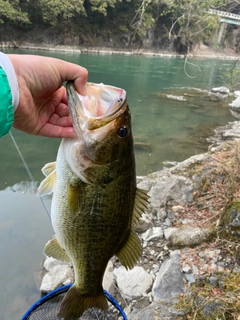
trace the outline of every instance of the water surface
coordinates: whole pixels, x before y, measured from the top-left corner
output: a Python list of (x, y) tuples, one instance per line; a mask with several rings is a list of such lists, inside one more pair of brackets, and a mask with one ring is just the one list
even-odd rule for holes
[[(166, 162), (177, 162), (207, 150), (206, 137), (212, 134), (214, 128), (234, 120), (227, 107), (221, 103), (209, 101), (206, 92), (198, 96), (197, 90), (188, 90), (192, 87), (207, 91), (213, 87), (223, 85), (223, 77), (234, 62), (207, 59), (195, 61), (186, 67), (189, 77), (184, 71), (184, 60), (153, 57), (114, 55), (73, 54), (27, 51), (31, 53), (58, 57), (87, 67), (89, 71), (89, 81), (100, 82), (124, 88), (127, 92), (129, 105), (132, 115), (133, 132), (136, 145), (135, 150), (137, 165), (137, 175), (144, 175), (163, 168)], [(0, 305), (0, 318), (10, 320), (20, 319), (27, 307), (39, 298), (37, 271), (40, 267), (43, 258), (42, 249), (45, 243), (53, 234), (48, 217), (39, 199), (32, 193), (26, 192), (26, 186), (15, 188), (23, 192), (6, 190), (0, 192), (0, 201), (1, 205), (0, 214), (0, 254), (1, 258), (0, 269), (1, 278)], [(23, 155), (30, 168), (35, 180), (40, 181), (43, 177), (40, 170), (44, 164), (55, 159), (60, 140), (29, 136), (13, 129), (12, 132)], [(17, 183), (30, 180), (9, 135), (0, 139), (1, 160), (0, 173), (0, 191)], [(182, 101), (166, 98), (169, 94), (182, 97)], [(27, 53), (19, 50), (14, 52)]]

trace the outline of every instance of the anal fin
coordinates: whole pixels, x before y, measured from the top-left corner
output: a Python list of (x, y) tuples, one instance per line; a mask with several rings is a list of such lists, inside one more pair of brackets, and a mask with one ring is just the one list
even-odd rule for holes
[(134, 231), (131, 230), (129, 237), (127, 241), (123, 247), (116, 255), (120, 261), (123, 266), (127, 269), (131, 269), (136, 265), (142, 254), (142, 246), (140, 240)]
[(64, 250), (60, 245), (56, 236), (55, 236), (49, 241), (48, 241), (44, 248), (44, 254), (48, 256), (49, 257), (51, 257), (61, 261), (67, 262), (71, 262), (70, 258), (68, 256)]

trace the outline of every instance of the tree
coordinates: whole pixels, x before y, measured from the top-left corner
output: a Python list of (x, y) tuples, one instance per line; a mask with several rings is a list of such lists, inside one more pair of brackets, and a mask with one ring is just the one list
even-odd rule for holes
[(219, 27), (219, 17), (216, 15), (210, 15), (208, 12), (209, 9), (223, 9), (227, 5), (227, 1), (211, 0), (206, 1), (190, 0), (179, 0), (175, 1), (166, 1), (168, 6), (168, 10), (165, 14), (170, 18), (171, 24), (169, 31), (169, 37), (173, 42), (175, 49), (179, 52), (186, 53), (196, 44), (200, 42), (209, 42), (213, 37), (216, 33)]
[(101, 13), (106, 16), (107, 14), (107, 9), (110, 5), (110, 7), (115, 7), (117, 0), (90, 0), (91, 7), (92, 11), (99, 11), (97, 12)]
[(86, 1), (82, 0), (39, 0), (39, 6), (41, 9), (44, 21), (49, 23), (55, 25), (60, 22), (65, 21), (77, 16), (79, 14), (83, 16), (87, 16), (86, 9), (86, 5), (89, 4), (92, 11), (95, 11), (104, 15), (107, 15), (107, 9), (109, 6), (114, 7), (116, 2), (121, 0), (90, 0)]
[(39, 6), (42, 12), (43, 20), (44, 22), (48, 22), (53, 25), (55, 25), (59, 22), (63, 22), (68, 20), (73, 17), (78, 13), (81, 13), (82, 15), (86, 15), (86, 12), (84, 6), (84, 0), (39, 0)]
[(0, 0), (0, 23), (4, 23), (8, 21), (10, 21), (16, 23), (30, 23), (27, 12), (22, 12), (21, 8), (19, 4), (19, 0)]

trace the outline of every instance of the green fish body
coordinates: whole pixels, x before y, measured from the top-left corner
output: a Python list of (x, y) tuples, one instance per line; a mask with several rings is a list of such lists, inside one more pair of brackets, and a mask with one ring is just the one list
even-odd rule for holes
[(56, 234), (46, 245), (44, 251), (46, 255), (64, 261), (70, 261), (73, 265), (75, 277), (75, 281), (63, 300), (59, 313), (59, 317), (68, 320), (77, 320), (89, 307), (96, 307), (105, 310), (109, 307), (103, 291), (102, 282), (106, 266), (111, 257), (116, 255), (124, 266), (129, 269), (133, 268), (141, 256), (142, 250), (140, 241), (133, 229), (147, 205), (148, 197), (145, 191), (136, 188), (135, 164), (130, 112), (126, 100), (126, 94), (124, 90), (113, 87), (95, 84), (87, 84), (87, 96), (81, 96), (77, 94), (72, 83), (68, 83), (67, 88), (69, 104), (72, 114), (73, 122), (77, 135), (77, 139), (63, 139), (59, 148), (56, 163), (47, 164), (43, 169), (46, 178), (39, 187), (39, 194), (53, 193), (51, 212), (51, 217), (53, 228)]

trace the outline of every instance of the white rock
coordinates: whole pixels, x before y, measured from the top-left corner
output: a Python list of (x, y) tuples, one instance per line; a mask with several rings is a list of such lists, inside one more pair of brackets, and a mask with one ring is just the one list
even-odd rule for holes
[(146, 241), (156, 240), (163, 237), (163, 231), (161, 227), (154, 227), (148, 230), (144, 233), (141, 236), (141, 238), (145, 241)]
[(136, 266), (136, 267), (129, 271), (126, 270), (125, 267), (121, 266), (119, 268), (115, 269), (114, 270), (114, 277), (116, 280), (119, 289), (121, 293), (124, 298), (132, 300), (133, 299), (139, 298), (142, 296), (146, 296), (150, 289), (153, 281), (152, 276), (147, 273), (144, 269), (144, 268)]
[(113, 295), (114, 293), (114, 285), (113, 268), (113, 264), (111, 260), (110, 260), (106, 268), (103, 280), (103, 288), (111, 294)]
[(229, 107), (234, 108), (234, 110), (239, 109), (240, 107), (240, 97), (238, 96), (234, 101), (233, 99), (232, 103), (229, 103)]
[(224, 94), (229, 94), (230, 90), (226, 87), (222, 86), (223, 87), (218, 87), (212, 88), (212, 92), (216, 92), (214, 93), (218, 92)]
[(193, 219), (190, 219), (187, 218), (183, 219), (181, 223), (184, 225), (188, 224), (193, 222)]
[(187, 263), (186, 266), (185, 264), (182, 268), (182, 271), (186, 273), (190, 273), (192, 269), (191, 268)]
[(233, 93), (235, 98), (240, 97), (240, 91), (238, 89), (237, 91), (233, 91), (235, 92)]
[(167, 241), (168, 239), (169, 241), (170, 236), (179, 229), (175, 227), (171, 227), (164, 230), (164, 235)]
[(63, 284), (70, 283), (73, 281), (73, 272), (72, 268), (68, 265), (64, 265), (60, 264), (62, 265), (56, 265), (52, 268), (50, 270), (43, 278), (40, 288), (40, 291), (45, 292), (49, 292), (63, 285)]
[(44, 262), (44, 267), (46, 271), (50, 271), (54, 266), (59, 265), (70, 265), (69, 263), (63, 262), (58, 260), (51, 257), (46, 257), (45, 261)]

